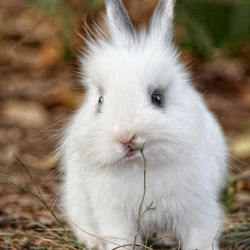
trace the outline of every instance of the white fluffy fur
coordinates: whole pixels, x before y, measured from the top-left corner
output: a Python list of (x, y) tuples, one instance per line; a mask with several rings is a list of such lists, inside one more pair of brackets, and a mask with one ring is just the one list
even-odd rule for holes
[[(122, 34), (122, 19), (117, 28), (114, 21), (122, 17), (108, 17), (108, 23), (114, 37), (109, 41), (101, 39), (94, 43), (89, 43), (88, 53), (81, 60), (83, 66), (84, 82), (87, 88), (86, 99), (72, 119), (65, 133), (62, 146), (64, 179), (63, 184), (63, 205), (69, 221), (78, 239), (90, 249), (109, 250), (120, 244), (132, 243), (136, 229), (136, 219), (143, 192), (143, 160), (140, 153), (129, 159), (125, 157), (126, 149), (118, 142), (122, 138), (128, 138), (133, 135), (137, 136), (136, 143), (141, 148), (143, 144), (147, 165), (147, 191), (143, 210), (152, 202), (156, 208), (147, 212), (142, 219), (142, 227), (137, 241), (142, 244), (144, 236), (155, 232), (172, 234), (181, 241), (182, 250), (217, 250), (217, 235), (220, 230), (223, 213), (218, 202), (219, 193), (224, 184), (227, 161), (227, 152), (224, 137), (216, 120), (206, 106), (201, 96), (192, 86), (189, 75), (178, 59), (177, 53), (170, 39), (163, 39), (167, 33), (162, 24), (166, 20), (166, 27), (170, 27), (172, 21), (169, 14), (160, 15), (159, 6), (152, 20), (162, 17), (161, 21), (152, 21), (149, 31), (142, 31), (138, 34), (123, 35), (127, 32), (125, 26)], [(151, 104), (149, 90), (160, 88), (165, 90), (166, 98), (165, 108), (156, 108)], [(172, 13), (173, 1), (160, 0), (160, 4), (168, 7), (164, 11)], [(98, 100), (101, 94), (105, 97), (100, 113), (97, 112)], [(106, 0), (107, 7), (113, 9), (114, 0)]]

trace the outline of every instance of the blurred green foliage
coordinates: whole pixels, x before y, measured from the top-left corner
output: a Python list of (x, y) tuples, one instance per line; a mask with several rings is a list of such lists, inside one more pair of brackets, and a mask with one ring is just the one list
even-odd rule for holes
[(49, 18), (58, 18), (62, 24), (61, 39), (64, 51), (65, 58), (69, 60), (73, 58), (73, 38), (75, 37), (77, 22), (77, 18), (83, 14), (94, 9), (103, 4), (103, 0), (78, 0), (74, 1), (66, 0), (26, 0), (28, 7), (32, 7), (40, 11), (45, 14)]
[[(193, 52), (199, 57), (204, 59), (208, 59), (218, 53), (222, 53), (229, 48), (236, 46), (239, 46), (250, 41), (250, 0), (177, 0), (177, 13), (176, 18), (178, 27), (180, 31), (180, 43), (185, 47)], [(29, 4), (43, 11), (46, 15), (61, 18), (63, 23), (62, 40), (65, 50), (65, 54), (66, 58), (72, 58), (72, 38), (74, 35), (76, 23), (76, 17), (79, 17), (81, 14), (103, 5), (104, 0), (78, 0), (74, 1), (66, 0), (27, 0)]]
[(238, 181), (246, 179), (249, 179), (249, 173), (247, 172), (241, 172), (243, 173), (235, 174), (230, 174), (227, 179), (227, 185), (226, 189), (225, 189), (222, 197), (222, 201), (227, 212), (231, 212), (232, 207), (234, 200), (236, 185)]
[(177, 21), (184, 31), (185, 35), (181, 38), (183, 38), (182, 44), (194, 51), (199, 56), (206, 59), (211, 57), (217, 51), (223, 51), (223, 49), (227, 49), (234, 46), (239, 46), (244, 43), (250, 42), (250, 0), (179, 0), (177, 8), (178, 13), (177, 16)]

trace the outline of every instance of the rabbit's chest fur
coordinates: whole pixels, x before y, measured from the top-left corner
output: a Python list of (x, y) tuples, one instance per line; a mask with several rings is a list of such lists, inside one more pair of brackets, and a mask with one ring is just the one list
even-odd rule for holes
[[(196, 204), (199, 204), (199, 197), (204, 190), (201, 190), (202, 180), (196, 180), (202, 176), (196, 173), (184, 173), (183, 166), (172, 164), (168, 164), (159, 167), (147, 166), (146, 173), (146, 179), (144, 180), (144, 172), (143, 163), (137, 165), (129, 166), (123, 171), (107, 173), (103, 172), (93, 174), (93, 176), (86, 177), (90, 179), (84, 183), (87, 183), (90, 201), (90, 206), (99, 207), (97, 213), (101, 213), (102, 207), (104, 210), (109, 209), (114, 211), (118, 211), (122, 210), (130, 223), (136, 223), (139, 209), (142, 199), (143, 194), (145, 191), (145, 198), (143, 203), (142, 212), (146, 211), (141, 220), (143, 231), (149, 233), (160, 231), (171, 231), (183, 216), (183, 214), (190, 212), (194, 208), (198, 214), (199, 207), (190, 207), (190, 200)], [(144, 191), (144, 181), (146, 182), (146, 188)], [(117, 216), (114, 212), (112, 216)], [(152, 209), (148, 210), (149, 205)], [(203, 183), (207, 181), (204, 178)]]

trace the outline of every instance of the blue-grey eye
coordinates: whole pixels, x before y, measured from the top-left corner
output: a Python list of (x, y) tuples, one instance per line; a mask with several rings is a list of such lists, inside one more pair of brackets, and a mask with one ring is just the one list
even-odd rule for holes
[(101, 106), (102, 105), (104, 100), (103, 96), (100, 96), (99, 100), (98, 101), (98, 105)]
[(164, 97), (162, 93), (158, 90), (155, 90), (151, 95), (151, 100), (152, 104), (158, 107), (162, 107), (164, 103)]

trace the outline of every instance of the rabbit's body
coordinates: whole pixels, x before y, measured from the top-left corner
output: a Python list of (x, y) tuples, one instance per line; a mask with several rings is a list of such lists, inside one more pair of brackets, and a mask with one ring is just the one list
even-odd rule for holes
[[(168, 1), (168, 11), (166, 1), (161, 1), (151, 24), (151, 31), (138, 34), (136, 39), (120, 0), (107, 0), (108, 18), (112, 41), (99, 40), (96, 44), (90, 45), (88, 55), (83, 61), (85, 80), (88, 90), (85, 102), (75, 115), (66, 132), (63, 143), (63, 168), (64, 172), (63, 199), (65, 211), (78, 239), (90, 249), (109, 250), (119, 245), (133, 243), (137, 226), (138, 212), (144, 191), (146, 191), (142, 214), (151, 203), (152, 209), (148, 209), (142, 217), (137, 243), (144, 243), (143, 238), (158, 232), (171, 234), (181, 241), (182, 250), (208, 250), (217, 249), (216, 238), (220, 230), (223, 214), (217, 201), (226, 175), (227, 151), (223, 135), (217, 122), (204, 103), (202, 98), (192, 86), (187, 72), (179, 62), (174, 49), (171, 43), (164, 45), (164, 34), (159, 36), (155, 29), (164, 33), (159, 27), (161, 18), (169, 22), (172, 11), (172, 1)], [(146, 190), (144, 190), (144, 164), (146, 164)], [(112, 18), (118, 22), (119, 26), (112, 23)], [(161, 11), (165, 11), (164, 16), (160, 17)], [(124, 24), (124, 31), (119, 30)], [(142, 156), (145, 155), (145, 163)]]

